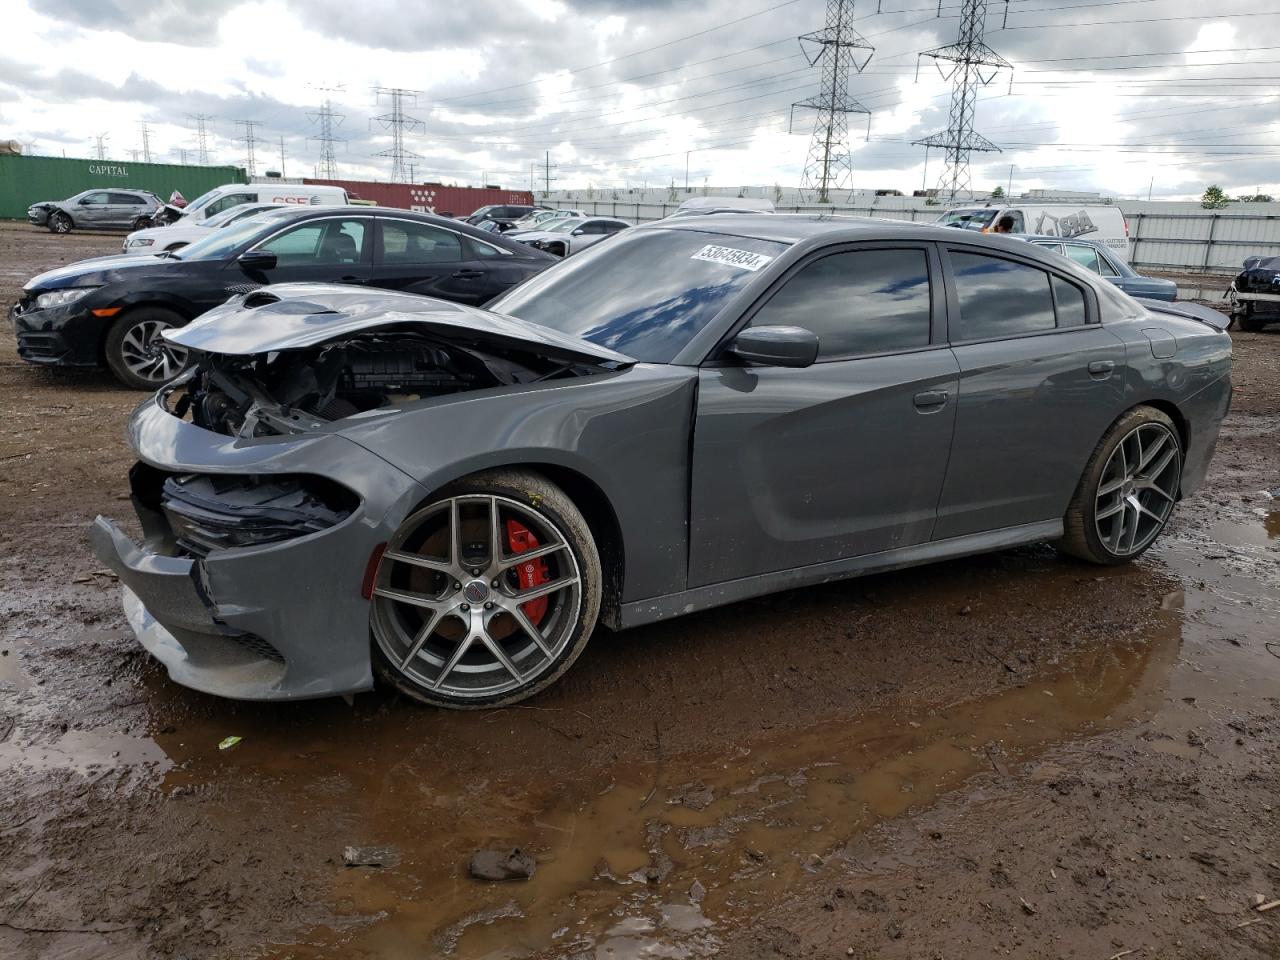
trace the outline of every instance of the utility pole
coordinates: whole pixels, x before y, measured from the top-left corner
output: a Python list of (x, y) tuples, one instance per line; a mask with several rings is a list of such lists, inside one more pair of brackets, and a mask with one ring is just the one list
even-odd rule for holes
[(148, 122), (144, 120), (139, 123), (141, 138), (141, 150), (144, 161), (148, 164), (152, 162), (152, 155), (149, 134), (149, 127)]
[(208, 131), (207, 124), (215, 118), (211, 115), (197, 114), (189, 114), (186, 116), (196, 124), (197, 152), (198, 163), (203, 166), (209, 165), (211, 156), (208, 143)]
[(545, 152), (544, 163), (544, 198), (549, 197), (551, 183), (558, 178), (551, 176), (552, 165), (550, 164), (549, 150)]
[(684, 190), (687, 195), (689, 188), (689, 173), (690, 157), (691, 151), (686, 151), (686, 159), (684, 183)]
[(1005, 197), (1012, 200), (1012, 179), (1014, 167), (1015, 165), (1011, 164), (1009, 168), (1009, 174), (1007, 187)]
[[(921, 56), (935, 60), (944, 79), (953, 81), (948, 127), (946, 131), (915, 141), (915, 145), (946, 149), (946, 163), (938, 193), (953, 202), (961, 194), (971, 194), (970, 152), (1000, 152), (998, 146), (974, 131), (974, 117), (978, 87), (988, 85), (1002, 68), (1012, 69), (1011, 65), (984, 42), (986, 0), (962, 0), (961, 24), (956, 42), (917, 55), (917, 76)], [(952, 65), (944, 69), (943, 62)]]
[(535, 177), (536, 163), (531, 161), (530, 164), (530, 192), (532, 195), (535, 191)]
[(140, 155), (141, 151), (137, 148), (130, 148), (128, 151), (130, 155), (133, 162), (138, 162)]
[(286, 160), (284, 136), (283, 134), (279, 136), (280, 158), (280, 171), (282, 179), (286, 177), (286, 170), (285, 166)]
[(254, 120), (236, 120), (235, 125), (244, 127), (245, 135), (237, 139), (246, 144), (246, 154), (244, 161), (248, 174), (251, 178), (256, 175), (256, 167), (255, 146), (258, 139), (255, 133), (255, 128), (262, 126), (262, 122)]
[[(330, 99), (326, 96), (317, 112), (307, 114), (308, 118), (318, 126), (318, 135), (308, 138), (308, 142), (315, 141), (320, 145), (320, 155), (316, 170), (317, 177), (323, 179), (337, 179), (336, 156), (334, 145), (339, 142), (346, 143), (345, 139), (336, 135), (334, 131), (340, 127), (346, 116), (333, 111)], [(333, 87), (318, 88), (325, 92), (343, 92), (345, 88), (340, 85)]]
[(178, 147), (173, 149), (179, 156), (179, 163), (182, 165), (188, 165), (188, 149), (183, 147)]
[(391, 112), (371, 119), (371, 123), (377, 122), (392, 134), (392, 147), (374, 155), (391, 158), (392, 163), (391, 182), (404, 182), (409, 173), (409, 159), (422, 159), (421, 155), (407, 149), (404, 145), (405, 131), (426, 129), (421, 119), (407, 115), (404, 110), (405, 102), (416, 105), (420, 91), (401, 88), (376, 87), (374, 91), (377, 103), (388, 97)]
[(105, 141), (109, 139), (109, 135), (104, 133), (95, 134), (93, 139), (96, 141), (96, 156), (99, 161), (106, 160)]

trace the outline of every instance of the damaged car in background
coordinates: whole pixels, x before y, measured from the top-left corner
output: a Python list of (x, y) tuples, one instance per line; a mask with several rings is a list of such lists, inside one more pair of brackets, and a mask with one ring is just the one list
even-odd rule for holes
[(100, 516), (90, 529), (95, 554), (121, 578), (126, 616), (139, 639), (179, 683), (222, 696), (252, 699), (312, 698), (370, 689), (376, 676), (420, 702), (464, 709), (508, 704), (548, 687), (579, 657), (597, 624), (620, 630), (784, 589), (1044, 540), (1093, 564), (1120, 564), (1142, 555), (1204, 478), (1230, 395), (1231, 340), (1219, 327), (1176, 303), (1147, 308), (1067, 259), (1008, 238), (885, 221), (737, 214), (676, 219), (635, 228), (539, 274), (482, 309), (391, 292), (318, 284), (277, 284), (240, 295), (164, 339), (189, 354), (191, 367), (136, 410), (127, 433), (138, 460), (129, 477), (143, 541)]
[(1234, 323), (1246, 332), (1259, 332), (1272, 323), (1280, 322), (1280, 257), (1250, 257), (1244, 261), (1242, 271), (1234, 278), (1227, 291), (1231, 317)]

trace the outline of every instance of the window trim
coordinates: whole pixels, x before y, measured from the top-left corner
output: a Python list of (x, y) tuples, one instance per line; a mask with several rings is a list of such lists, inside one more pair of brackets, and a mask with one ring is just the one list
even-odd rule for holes
[[(981, 246), (947, 241), (939, 244), (938, 254), (942, 263), (947, 307), (946, 343), (953, 346), (999, 342), (1035, 337), (1070, 333), (1074, 331), (1088, 330), (1100, 323), (1100, 315), (1095, 293), (1090, 286), (1047, 263), (1009, 251)], [(1071, 283), (1085, 292), (1086, 322), (1082, 325), (1062, 327), (1058, 325), (1057, 310), (1050, 283), (1050, 298), (1054, 305), (1054, 328), (1028, 331), (1016, 334), (978, 338), (956, 339), (951, 336), (952, 317), (959, 323), (960, 313), (955, 269), (949, 253), (953, 250), (957, 252), (985, 256), (1036, 269)]]
[[(1099, 265), (1100, 261), (1099, 251), (1091, 245), (1074, 241), (1063, 241), (1063, 249), (1067, 257), (1080, 266), (1099, 276), (1103, 276)], [(1098, 269), (1091, 269), (1087, 264), (1075, 259), (1066, 251), (1068, 247), (1073, 247), (1079, 249), (1087, 249), (1093, 256), (1095, 265)]]
[(770, 283), (743, 311), (707, 354), (702, 366), (722, 366), (733, 362), (725, 357), (725, 349), (785, 284), (808, 265), (828, 256), (843, 253), (871, 252), (879, 250), (914, 250), (924, 253), (929, 274), (930, 296), (929, 342), (921, 346), (884, 351), (843, 354), (817, 358), (814, 365), (910, 354), (949, 348), (945, 338), (946, 326), (945, 295), (940, 297), (938, 292), (944, 279), (936, 244), (928, 241), (896, 240), (843, 241), (811, 250), (793, 263)]
[[(232, 253), (227, 260), (233, 264), (242, 253), (258, 250), (262, 245), (267, 243), (289, 230), (329, 220), (358, 220), (366, 223), (366, 230), (370, 229), (376, 218), (366, 215), (344, 215), (339, 214), (314, 217), (301, 220), (292, 220), (274, 232), (255, 241), (250, 245)], [(373, 265), (372, 254), (372, 245), (366, 245), (368, 253), (362, 248), (361, 256), (356, 265), (363, 266), (369, 266)], [(293, 264), (290, 266), (311, 266), (304, 264)]]
[(470, 259), (470, 251), (467, 246), (467, 241), (489, 246), (506, 256), (515, 256), (514, 252), (497, 246), (487, 241), (436, 222), (427, 220), (420, 220), (408, 217), (392, 215), (379, 215), (370, 218), (378, 223), (376, 246), (372, 263), (376, 266), (383, 265), (383, 248), (382, 223), (389, 221), (397, 221), (410, 223), (422, 226), (429, 226), (455, 235), (460, 238), (460, 243), (464, 255), (461, 260)]

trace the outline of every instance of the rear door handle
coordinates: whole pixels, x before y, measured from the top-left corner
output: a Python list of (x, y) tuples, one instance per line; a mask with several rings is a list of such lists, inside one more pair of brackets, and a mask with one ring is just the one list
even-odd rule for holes
[(913, 398), (915, 407), (922, 411), (931, 411), (939, 409), (945, 405), (948, 399), (948, 392), (935, 390), (917, 393)]
[(481, 278), (485, 275), (484, 271), (479, 270), (463, 269), (452, 274), (453, 278), (462, 279), (477, 279)]
[(1089, 374), (1095, 379), (1101, 380), (1106, 379), (1110, 376), (1115, 367), (1115, 362), (1108, 360), (1090, 362), (1088, 366)]

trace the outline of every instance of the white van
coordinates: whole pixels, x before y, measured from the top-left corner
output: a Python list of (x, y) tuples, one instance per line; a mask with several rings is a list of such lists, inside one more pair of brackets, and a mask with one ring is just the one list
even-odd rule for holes
[(178, 222), (190, 222), (203, 219), (239, 205), (248, 203), (267, 204), (282, 204), (303, 206), (344, 205), (348, 204), (348, 194), (342, 187), (277, 182), (278, 183), (229, 184), (217, 187), (192, 201), (183, 209)]
[(1104, 244), (1127, 263), (1129, 259), (1129, 237), (1127, 221), (1119, 208), (1112, 205), (1040, 204), (1007, 205), (995, 204), (952, 208), (943, 213), (936, 224), (984, 232), (994, 232), (997, 223), (1005, 216), (1013, 217), (1014, 223), (1010, 233), (1067, 238), (1079, 237)]

